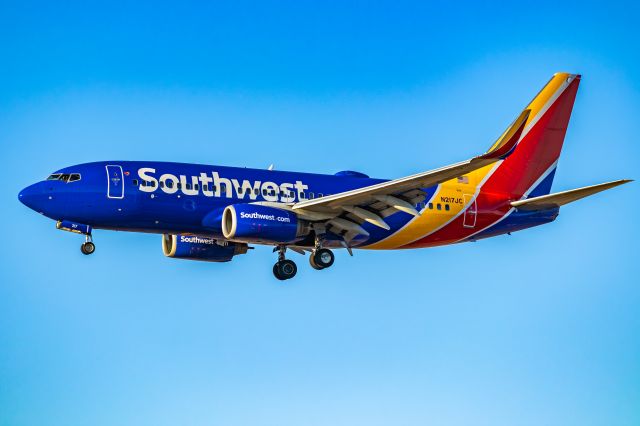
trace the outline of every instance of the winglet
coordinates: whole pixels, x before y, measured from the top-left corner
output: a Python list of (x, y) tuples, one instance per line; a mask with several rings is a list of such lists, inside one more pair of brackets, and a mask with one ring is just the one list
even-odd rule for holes
[(480, 159), (503, 159), (512, 153), (518, 143), (531, 112), (531, 109), (525, 109), (512, 124), (498, 141), (484, 154), (478, 157)]
[(542, 209), (558, 207), (580, 199), (617, 186), (628, 183), (634, 180), (623, 179), (615, 181), (600, 184), (561, 192), (541, 196), (512, 202), (511, 206), (515, 207), (521, 210), (542, 210)]

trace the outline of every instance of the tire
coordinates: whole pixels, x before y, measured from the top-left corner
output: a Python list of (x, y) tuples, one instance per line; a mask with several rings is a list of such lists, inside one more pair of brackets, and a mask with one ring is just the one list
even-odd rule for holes
[(320, 270), (324, 269), (324, 268), (317, 265), (314, 260), (314, 256), (312, 253), (309, 258), (309, 262), (312, 268), (313, 268), (316, 270)]
[(81, 245), (81, 252), (85, 255), (89, 255), (95, 252), (95, 244), (91, 242), (86, 242)]
[(286, 259), (276, 263), (274, 270), (274, 274), (278, 279), (283, 280), (291, 279), (296, 275), (297, 271), (297, 267), (295, 263), (291, 260)]
[(280, 275), (278, 267), (278, 263), (275, 263), (273, 267), (273, 275), (274, 275), (276, 279), (281, 280), (285, 280), (285, 278)]
[(335, 256), (331, 250), (323, 248), (321, 248), (312, 253), (313, 261), (319, 268), (324, 269), (332, 266), (335, 260)]

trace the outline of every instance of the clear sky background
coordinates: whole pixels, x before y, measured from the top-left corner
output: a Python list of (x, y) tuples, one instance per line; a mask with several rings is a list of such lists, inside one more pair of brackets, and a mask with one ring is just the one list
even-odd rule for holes
[(54, 230), (54, 224), (18, 203), (17, 191), (63, 166), (97, 160), (162, 160), (298, 170), (327, 173), (349, 168), (389, 179), (462, 160), (486, 150), (555, 71), (580, 72), (583, 77), (553, 189), (563, 190), (619, 178), (638, 178), (640, 97), (640, 11), (635, 4), (577, 2), (481, 4), (458, 2), (173, 2), (107, 2), (101, 5), (18, 2), (0, 4), (0, 149), (3, 171), (0, 188), (3, 243), (0, 247), (0, 425), (582, 425), (640, 425), (640, 285), (637, 279), (640, 183), (633, 183), (563, 208), (556, 223), (476, 243), (415, 251), (338, 253), (334, 268), (318, 272), (298, 254), (299, 276), (283, 284), (272, 278), (272, 250), (262, 247), (225, 265), (165, 259), (158, 236), (96, 231), (96, 254), (82, 256), (79, 236)]

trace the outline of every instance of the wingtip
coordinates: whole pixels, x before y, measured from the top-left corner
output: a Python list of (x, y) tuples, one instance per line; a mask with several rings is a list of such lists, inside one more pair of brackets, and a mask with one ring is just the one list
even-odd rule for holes
[(503, 159), (510, 155), (515, 149), (519, 141), (532, 109), (524, 109), (521, 113), (508, 129), (500, 140), (493, 145), (486, 153), (476, 158), (487, 159)]
[(566, 76), (575, 79), (581, 79), (581, 74), (577, 73), (561, 72), (557, 72), (553, 75), (554, 77), (559, 76)]

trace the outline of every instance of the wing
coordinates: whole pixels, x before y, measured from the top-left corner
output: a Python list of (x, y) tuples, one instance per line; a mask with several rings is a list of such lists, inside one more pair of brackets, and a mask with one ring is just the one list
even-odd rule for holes
[[(484, 154), (459, 163), (397, 179), (311, 200), (302, 201), (291, 206), (292, 211), (309, 220), (324, 221), (328, 224), (354, 236), (358, 234), (369, 235), (359, 224), (365, 221), (388, 230), (389, 226), (385, 223), (384, 218), (398, 211), (402, 211), (416, 216), (420, 213), (415, 209), (415, 205), (425, 200), (425, 195), (422, 189), (442, 183), (503, 159), (513, 151), (519, 140), (530, 112), (528, 109), (523, 111), (496, 143)], [(346, 217), (337, 217), (346, 213)]]

